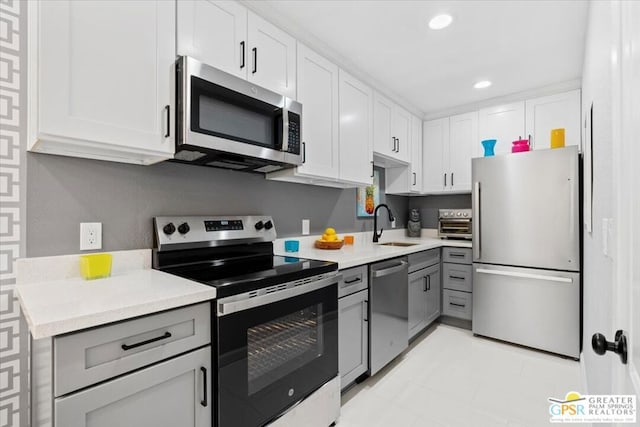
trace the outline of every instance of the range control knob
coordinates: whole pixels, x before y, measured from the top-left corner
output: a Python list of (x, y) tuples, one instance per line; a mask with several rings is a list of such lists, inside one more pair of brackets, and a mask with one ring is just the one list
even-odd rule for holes
[(163, 232), (168, 235), (169, 235), (173, 234), (176, 230), (176, 228), (173, 223), (167, 223), (163, 228)]
[(185, 222), (178, 226), (178, 232), (181, 234), (186, 234), (190, 229), (189, 225)]
[(271, 230), (269, 229), (273, 228), (273, 224), (271, 220), (267, 221), (264, 225), (264, 226), (266, 230)]
[(255, 229), (257, 230), (261, 230), (265, 225), (262, 221), (258, 221), (255, 225)]

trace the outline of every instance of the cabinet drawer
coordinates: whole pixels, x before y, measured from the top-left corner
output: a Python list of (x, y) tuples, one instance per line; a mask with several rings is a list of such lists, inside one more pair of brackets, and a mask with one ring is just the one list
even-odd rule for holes
[(443, 262), (450, 263), (468, 264), (472, 264), (472, 248), (465, 248), (443, 247)]
[(431, 266), (440, 262), (440, 249), (438, 248), (436, 249), (431, 249), (429, 250), (411, 254), (408, 255), (409, 267), (409, 273)]
[(364, 290), (368, 288), (368, 278), (367, 265), (341, 270), (339, 271), (342, 275), (342, 279), (339, 285), (338, 296), (343, 297), (358, 291)]
[(472, 265), (443, 263), (443, 288), (467, 292), (472, 292)]
[(470, 293), (444, 289), (443, 292), (443, 314), (448, 316), (470, 320), (472, 319), (472, 294)]
[(199, 304), (84, 331), (54, 338), (54, 393), (56, 397), (87, 386), (210, 343), (211, 333), (210, 302)]

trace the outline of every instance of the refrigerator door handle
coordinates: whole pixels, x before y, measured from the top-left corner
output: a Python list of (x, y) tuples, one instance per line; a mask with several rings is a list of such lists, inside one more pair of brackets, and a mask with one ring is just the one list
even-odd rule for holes
[(496, 275), (513, 277), (530, 279), (537, 280), (541, 280), (557, 282), (568, 283), (572, 283), (574, 279), (567, 277), (551, 276), (536, 274), (516, 272), (500, 270), (487, 269), (481, 268), (477, 268), (476, 271), (478, 273), (491, 274)]
[(481, 231), (480, 223), (481, 219), (480, 200), (480, 182), (474, 182), (473, 187), (472, 210), (473, 214), (472, 223), (472, 235), (474, 256), (474, 260), (479, 260), (481, 255), (481, 242), (480, 229)]

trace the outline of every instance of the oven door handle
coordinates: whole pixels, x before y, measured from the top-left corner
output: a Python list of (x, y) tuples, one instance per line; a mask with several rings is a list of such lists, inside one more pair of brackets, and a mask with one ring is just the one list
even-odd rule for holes
[(250, 297), (249, 293), (223, 298), (217, 301), (217, 316), (219, 317), (261, 306), (279, 301), (297, 296), (333, 285), (337, 285), (341, 279), (341, 275), (336, 273), (327, 277), (304, 284), (295, 286), (293, 282), (285, 284), (286, 288), (272, 293)]

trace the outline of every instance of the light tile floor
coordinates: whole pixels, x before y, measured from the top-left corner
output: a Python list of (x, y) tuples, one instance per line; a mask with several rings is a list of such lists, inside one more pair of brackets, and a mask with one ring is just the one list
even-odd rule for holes
[(583, 393), (579, 362), (475, 336), (470, 331), (440, 324), (428, 330), (410, 346), (408, 350), (377, 374), (347, 391), (342, 397), (342, 408), (337, 427), (384, 426), (402, 427), (445, 426), (483, 427), (504, 426), (533, 427), (549, 425), (548, 397), (563, 398), (569, 390)]

